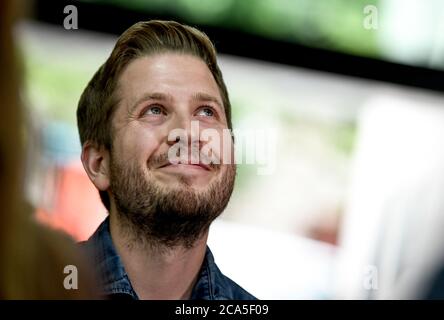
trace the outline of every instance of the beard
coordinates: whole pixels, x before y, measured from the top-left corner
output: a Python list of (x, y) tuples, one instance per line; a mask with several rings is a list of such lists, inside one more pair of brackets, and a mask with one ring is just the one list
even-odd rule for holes
[[(192, 187), (184, 177), (178, 176), (178, 184), (173, 187), (167, 186), (157, 181), (150, 171), (144, 170), (135, 163), (124, 164), (119, 162), (116, 156), (112, 155), (110, 163), (110, 189), (116, 208), (116, 212), (120, 227), (128, 240), (128, 246), (136, 245), (148, 245), (152, 248), (171, 248), (179, 246), (190, 248), (208, 230), (210, 225), (223, 211), (227, 205), (233, 191), (236, 172), (236, 168), (234, 164), (226, 166), (223, 172), (223, 166), (212, 164), (211, 167), (215, 176), (205, 188), (198, 190)], [(150, 158), (149, 163), (157, 163), (166, 157), (165, 155)]]

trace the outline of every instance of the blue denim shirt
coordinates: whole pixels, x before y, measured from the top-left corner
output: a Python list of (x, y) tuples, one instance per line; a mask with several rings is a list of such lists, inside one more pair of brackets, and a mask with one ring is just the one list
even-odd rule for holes
[[(122, 298), (133, 299), (139, 299), (132, 286), (121, 260), (116, 251), (112, 241), (109, 226), (109, 217), (107, 217), (92, 236), (86, 241), (80, 244), (86, 249), (88, 255), (92, 255), (93, 263), (97, 273), (101, 279), (105, 296), (112, 299)], [(250, 294), (230, 279), (221, 273), (215, 262), (212, 254), (208, 246), (207, 246), (204, 260), (199, 275), (198, 279), (193, 289), (191, 297), (192, 300), (255, 300), (256, 298)]]

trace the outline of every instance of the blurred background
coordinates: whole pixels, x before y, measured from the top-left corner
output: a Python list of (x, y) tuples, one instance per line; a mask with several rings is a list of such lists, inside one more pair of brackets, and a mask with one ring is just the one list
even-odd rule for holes
[[(78, 240), (86, 240), (107, 215), (97, 193), (80, 163), (80, 148), (75, 117), (78, 100), (88, 81), (110, 53), (119, 34), (138, 20), (171, 19), (198, 27), (209, 35), (219, 53), (219, 62), (232, 100), (234, 128), (250, 130), (274, 128), (277, 134), (275, 171), (269, 175), (258, 175), (256, 165), (239, 165), (235, 190), (227, 210), (212, 226), (209, 242), (221, 270), (260, 299), (396, 299), (425, 297), (443, 261), (444, 195), (444, 35), (444, 2), (437, 0), (272, 0), (96, 0), (54, 1), (35, 0), (29, 3), (27, 18), (16, 27), (16, 37), (24, 60), (25, 84), (23, 91), (30, 125), (27, 194), (36, 208), (36, 219), (66, 232)], [(78, 18), (77, 28), (65, 30), (64, 21), (69, 13), (63, 11), (67, 5), (75, 5)]]

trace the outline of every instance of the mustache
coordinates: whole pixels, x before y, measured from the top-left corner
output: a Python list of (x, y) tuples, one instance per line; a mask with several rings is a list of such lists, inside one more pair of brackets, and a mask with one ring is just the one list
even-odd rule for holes
[[(166, 152), (159, 155), (153, 155), (149, 158), (148, 162), (148, 166), (151, 168), (155, 168), (171, 163), (169, 159), (168, 152)], [(221, 165), (221, 164), (210, 162), (211, 158), (206, 155), (199, 152), (199, 162), (201, 162), (206, 164), (211, 168), (216, 170), (220, 169)], [(187, 156), (187, 163), (191, 163), (191, 159)]]

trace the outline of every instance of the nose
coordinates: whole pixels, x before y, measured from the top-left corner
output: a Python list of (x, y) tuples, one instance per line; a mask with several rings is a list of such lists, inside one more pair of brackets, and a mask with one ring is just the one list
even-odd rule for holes
[(171, 146), (179, 142), (185, 144), (190, 148), (191, 144), (199, 141), (200, 131), (197, 119), (194, 123), (191, 116), (187, 114), (183, 113), (176, 113), (172, 119), (168, 127), (167, 143)]
[[(199, 163), (201, 142), (200, 139), (200, 134), (199, 123), (196, 119), (194, 122), (192, 116), (187, 114), (182, 114), (176, 113), (169, 123), (169, 131), (167, 141), (168, 146), (169, 144), (169, 156), (173, 157), (182, 163), (193, 163), (191, 164)], [(173, 155), (170, 155), (171, 151)]]
[(176, 139), (167, 139), (167, 143), (170, 147), (171, 146), (179, 142), (180, 140), (179, 136), (177, 136)]

